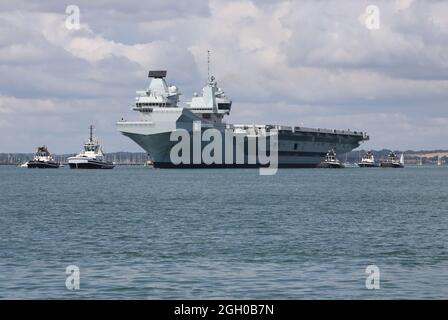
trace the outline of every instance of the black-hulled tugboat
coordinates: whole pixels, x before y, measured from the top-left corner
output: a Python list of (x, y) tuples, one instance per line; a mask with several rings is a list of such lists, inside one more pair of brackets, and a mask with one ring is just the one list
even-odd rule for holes
[(333, 150), (335, 149), (332, 149), (328, 151), (324, 160), (320, 165), (319, 167), (324, 168), (344, 168), (344, 166), (336, 157), (336, 152)]
[(114, 164), (110, 161), (106, 161), (102, 150), (100, 145), (98, 141), (93, 139), (93, 127), (91, 124), (90, 129), (90, 136), (88, 141), (84, 143), (84, 147), (83, 151), (79, 154), (73, 157), (69, 157), (68, 161), (70, 168), (75, 169), (110, 169), (114, 168)]
[(380, 165), (381, 167), (392, 168), (403, 168), (404, 166), (404, 155), (402, 154), (400, 158), (400, 160), (394, 152), (390, 152), (386, 160), (381, 161)]
[(377, 167), (377, 165), (375, 162), (374, 157), (371, 151), (369, 151), (363, 155), (361, 160), (357, 165), (360, 167)]
[(48, 150), (46, 146), (44, 145), (45, 146), (38, 147), (35, 155), (34, 158), (26, 163), (26, 167), (29, 168), (58, 168), (60, 167), (60, 163), (55, 161), (52, 157)]

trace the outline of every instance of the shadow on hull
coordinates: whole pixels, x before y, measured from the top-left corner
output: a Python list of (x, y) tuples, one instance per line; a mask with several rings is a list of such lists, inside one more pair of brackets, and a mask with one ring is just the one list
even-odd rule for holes
[(329, 169), (327, 168), (334, 169), (341, 169), (346, 167), (342, 164), (338, 163), (323, 163), (317, 166), (320, 168), (325, 168)]
[(375, 164), (374, 164), (358, 163), (358, 165), (357, 163), (358, 167), (365, 168), (375, 168), (379, 166)]
[(29, 163), (28, 161), (27, 167), (30, 168), (49, 169), (55, 169), (60, 167), (60, 164), (55, 162), (51, 162), (35, 161), (30, 161)]
[(383, 168), (404, 168), (404, 165), (399, 163), (381, 163), (380, 167), (381, 166)]
[[(170, 163), (153, 162), (153, 168), (170, 169), (249, 169), (268, 168), (269, 166), (257, 164), (209, 164), (211, 165), (203, 164), (181, 164), (177, 165)], [(318, 164), (279, 164), (277, 168), (316, 168)]]

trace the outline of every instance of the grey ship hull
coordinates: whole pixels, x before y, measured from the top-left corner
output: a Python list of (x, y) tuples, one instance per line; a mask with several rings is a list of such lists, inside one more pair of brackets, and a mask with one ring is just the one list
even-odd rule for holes
[[(324, 133), (315, 132), (279, 130), (278, 141), (278, 168), (312, 168), (316, 167), (321, 163), (329, 149), (334, 149), (339, 155), (350, 151), (358, 147), (361, 141), (366, 140), (365, 136), (357, 134), (338, 133), (322, 132)], [(170, 132), (146, 135), (122, 131), (123, 134), (131, 139), (139, 145), (145, 150), (152, 160), (155, 168), (258, 168), (262, 166), (258, 160), (254, 163), (249, 163), (247, 156), (247, 139), (245, 142), (245, 158), (243, 164), (239, 164), (234, 161), (230, 164), (225, 163), (225, 151), (223, 147), (222, 154), (223, 159), (220, 164), (193, 163), (192, 159), (186, 164), (172, 164), (170, 157), (170, 153), (171, 149), (177, 142), (170, 141)], [(202, 149), (208, 142), (202, 142)], [(236, 154), (234, 146), (233, 155)]]

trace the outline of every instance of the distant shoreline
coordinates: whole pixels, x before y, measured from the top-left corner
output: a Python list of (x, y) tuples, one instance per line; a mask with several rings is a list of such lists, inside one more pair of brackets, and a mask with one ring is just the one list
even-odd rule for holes
[[(393, 151), (399, 154), (403, 153), (405, 157), (405, 164), (416, 164), (421, 162), (423, 164), (433, 164), (437, 162), (438, 157), (442, 158), (443, 163), (448, 163), (448, 150), (438, 149), (440, 150), (423, 150), (419, 151), (409, 150), (404, 151), (385, 149), (380, 150), (370, 150), (373, 154), (376, 160), (385, 159), (390, 152)], [(143, 165), (150, 159), (145, 152), (114, 152), (112, 153), (106, 153), (105, 156), (107, 161), (111, 161), (118, 165)], [(0, 165), (18, 165), (30, 160), (34, 157), (34, 153), (0, 153)], [(359, 161), (363, 153), (367, 151), (366, 149), (362, 149), (349, 152), (346, 154), (339, 154), (338, 156), (339, 160), (355, 163)], [(67, 158), (76, 154), (57, 154), (53, 155), (56, 161), (63, 163), (67, 163)]]

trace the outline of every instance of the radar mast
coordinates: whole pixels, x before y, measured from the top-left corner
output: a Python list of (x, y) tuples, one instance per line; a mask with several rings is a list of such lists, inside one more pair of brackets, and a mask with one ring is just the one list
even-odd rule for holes
[(210, 50), (207, 50), (207, 81), (210, 81)]
[(90, 137), (89, 141), (92, 142), (93, 140), (93, 125), (91, 125), (89, 126), (90, 132)]

